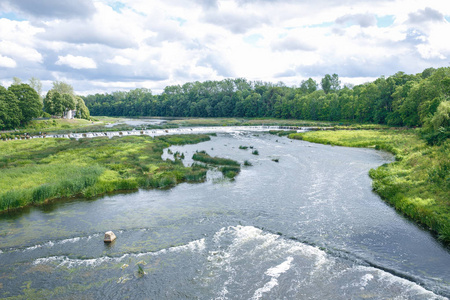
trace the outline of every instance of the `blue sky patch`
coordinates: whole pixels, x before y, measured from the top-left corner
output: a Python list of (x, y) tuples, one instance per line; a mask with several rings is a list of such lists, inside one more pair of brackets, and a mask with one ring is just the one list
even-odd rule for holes
[(449, 23), (450, 21), (450, 16), (446, 16), (444, 17)]
[(175, 17), (177, 18), (170, 18), (173, 20), (178, 22), (179, 24), (179, 26), (183, 26), (185, 22), (186, 24), (187, 20), (179, 17)]
[(16, 13), (12, 12), (7, 12), (9, 13), (0, 13), (0, 18), (5, 18), (10, 20), (19, 21), (25, 21), (26, 19), (19, 17)]
[(259, 40), (263, 39), (263, 36), (260, 34), (252, 34), (252, 35), (244, 37), (243, 40), (247, 43), (252, 45), (256, 45), (257, 44)]
[(116, 1), (118, 2), (114, 2), (109, 5), (113, 8), (113, 10), (119, 13), (121, 13), (122, 9), (126, 7), (126, 5), (124, 3), (120, 2)]
[(382, 28), (388, 27), (392, 25), (394, 23), (395, 17), (392, 15), (385, 15), (387, 16), (378, 17), (378, 16), (376, 17), (377, 21), (377, 27)]
[(316, 24), (314, 24), (306, 27), (313, 28), (320, 28), (329, 27), (335, 24), (334, 22), (322, 22), (324, 23)]

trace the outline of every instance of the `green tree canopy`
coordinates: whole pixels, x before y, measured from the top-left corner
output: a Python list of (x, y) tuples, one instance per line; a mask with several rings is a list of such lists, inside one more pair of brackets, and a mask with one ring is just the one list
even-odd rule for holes
[(434, 129), (434, 130), (438, 130), (441, 128), (448, 130), (450, 129), (450, 101), (444, 101), (439, 104), (439, 105), (436, 112), (431, 119), (431, 123)]
[(1, 86), (0, 87), (0, 130), (15, 128), (19, 126), (22, 119), (22, 113), (19, 107), (18, 101), (16, 97), (12, 92)]
[(300, 89), (304, 94), (309, 94), (317, 90), (318, 86), (317, 82), (311, 78), (307, 79), (309, 80), (304, 80), (301, 82)]
[(33, 77), (32, 76), (29, 80), (29, 84), (38, 94), (41, 101), (42, 101), (42, 84), (40, 80), (40, 79)]
[(74, 95), (74, 91), (73, 87), (69, 84), (61, 81), (55, 81), (51, 84), (53, 85), (52, 90), (56, 91), (61, 94), (67, 94)]
[(58, 92), (54, 90), (49, 90), (43, 102), (44, 104), (44, 111), (51, 115), (58, 116), (62, 116), (65, 110), (63, 103), (63, 99), (62, 95)]
[(89, 119), (90, 117), (89, 109), (86, 106), (84, 100), (80, 97), (76, 96), (78, 97), (75, 97), (76, 105), (76, 117), (79, 118), (85, 119)]
[(21, 124), (25, 124), (42, 114), (42, 104), (40, 101), (39, 96), (36, 91), (27, 84), (13, 84), (7, 89), (15, 95), (18, 101), (18, 104), (22, 114)]

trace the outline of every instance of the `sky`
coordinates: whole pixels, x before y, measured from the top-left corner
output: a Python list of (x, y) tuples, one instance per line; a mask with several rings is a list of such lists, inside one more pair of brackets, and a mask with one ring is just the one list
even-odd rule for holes
[(219, 80), (227, 78), (243, 78), (276, 83), (281, 81), (288, 86), (299, 86), (302, 80), (312, 78), (319, 82), (325, 74), (338, 74), (343, 84), (359, 84), (372, 81), (383, 75), (387, 77), (401, 71), (412, 75), (431, 67), (450, 67), (450, 5), (448, 0), (316, 0), (312, 1), (300, 0), (88, 0), (0, 0), (0, 84), (7, 87), (12, 83), (12, 77), (18, 77), (25, 83), (32, 77), (40, 79), (45, 93), (55, 81), (63, 81), (72, 85), (77, 94), (83, 95), (141, 88), (150, 88), (155, 95), (161, 93), (166, 86), (196, 81)]

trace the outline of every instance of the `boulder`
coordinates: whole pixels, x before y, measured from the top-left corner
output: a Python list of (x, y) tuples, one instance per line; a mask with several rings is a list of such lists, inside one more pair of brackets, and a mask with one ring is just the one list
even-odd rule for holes
[(107, 231), (105, 234), (104, 238), (104, 242), (106, 243), (110, 243), (114, 241), (116, 239), (116, 235), (111, 231)]

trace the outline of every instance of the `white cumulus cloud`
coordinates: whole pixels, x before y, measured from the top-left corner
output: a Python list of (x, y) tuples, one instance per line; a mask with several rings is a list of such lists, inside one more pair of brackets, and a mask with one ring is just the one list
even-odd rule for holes
[(88, 57), (79, 56), (67, 55), (65, 56), (58, 56), (58, 61), (55, 63), (58, 65), (66, 65), (72, 68), (77, 69), (94, 69), (98, 68), (94, 60)]
[(17, 65), (16, 61), (13, 59), (9, 57), (0, 55), (0, 67), (9, 68), (15, 68)]
[(108, 63), (115, 64), (123, 66), (126, 66), (131, 65), (131, 60), (122, 56), (118, 55), (111, 59), (105, 61)]

